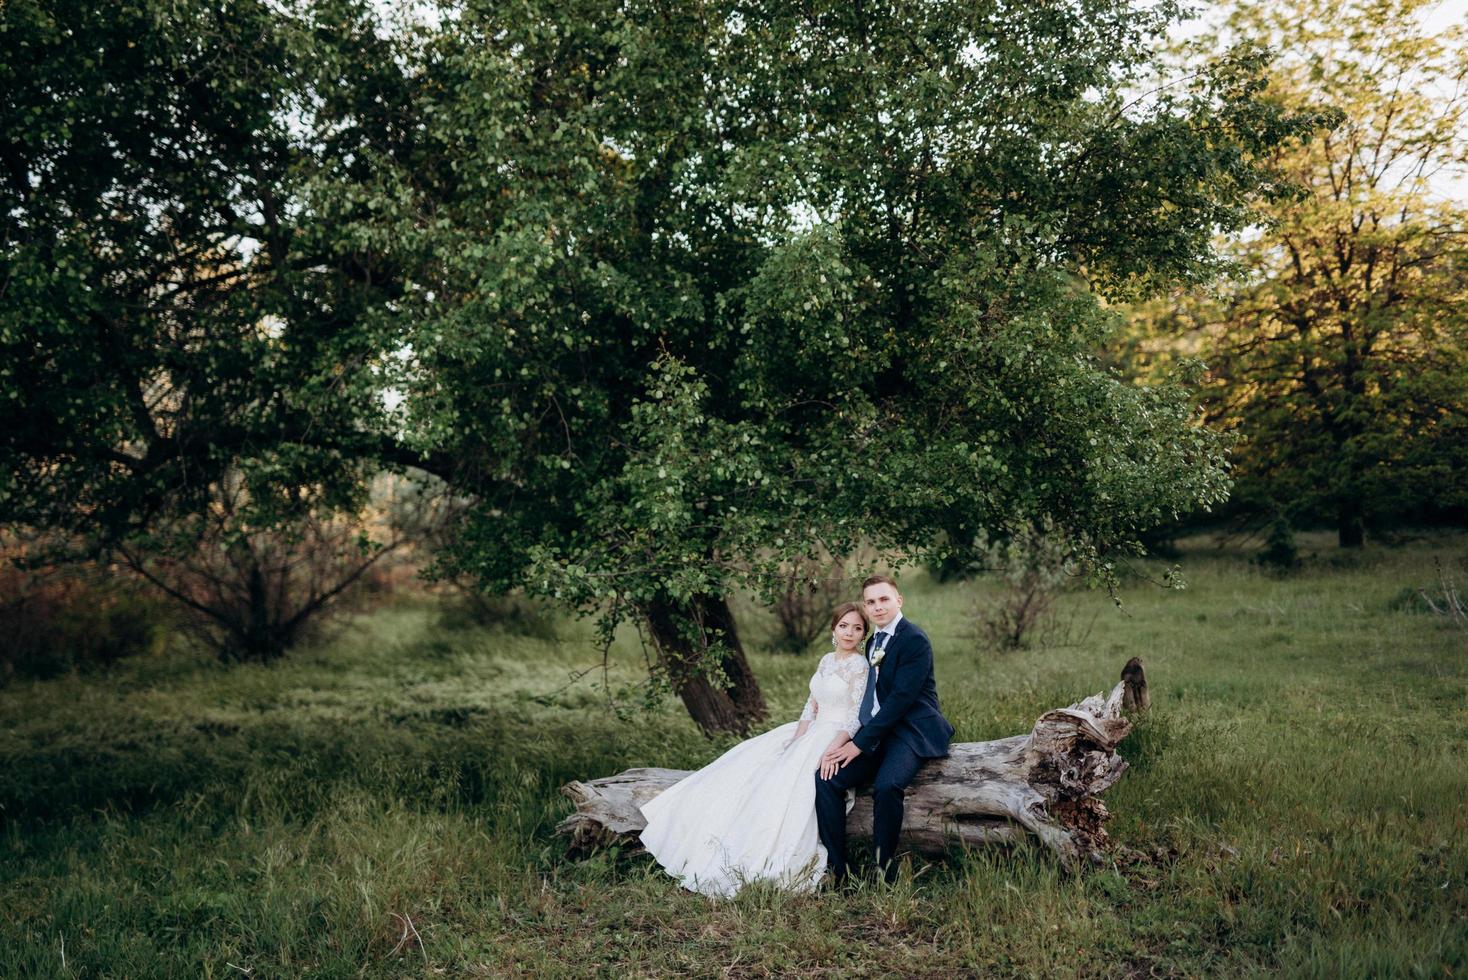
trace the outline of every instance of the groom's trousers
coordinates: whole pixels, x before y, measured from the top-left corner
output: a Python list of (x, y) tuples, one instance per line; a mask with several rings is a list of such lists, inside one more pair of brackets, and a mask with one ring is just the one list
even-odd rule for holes
[(826, 780), (816, 773), (816, 812), (820, 839), (827, 851), (827, 868), (833, 879), (840, 882), (847, 875), (846, 790), (871, 782), (874, 805), (873, 830), (874, 862), (890, 882), (895, 877), (896, 866), (893, 860), (902, 824), (904, 790), (910, 784), (923, 760), (899, 737), (886, 737), (875, 752), (861, 754)]

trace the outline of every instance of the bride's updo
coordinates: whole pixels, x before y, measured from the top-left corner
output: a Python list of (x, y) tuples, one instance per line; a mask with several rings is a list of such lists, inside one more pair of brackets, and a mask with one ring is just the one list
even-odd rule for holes
[(829, 628), (834, 630), (837, 624), (850, 612), (857, 612), (863, 623), (864, 631), (870, 632), (871, 624), (860, 603), (849, 601), (835, 607), (830, 621)]

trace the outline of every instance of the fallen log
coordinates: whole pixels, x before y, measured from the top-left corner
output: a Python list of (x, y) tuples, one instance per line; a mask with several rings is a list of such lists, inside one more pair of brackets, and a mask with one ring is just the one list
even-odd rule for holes
[[(1055, 852), (1066, 865), (1099, 860), (1107, 839), (1103, 824), (1109, 814), (1098, 796), (1117, 781), (1128, 766), (1114, 749), (1133, 727), (1122, 714), (1124, 697), (1145, 683), (1140, 662), (1134, 658), (1108, 697), (1097, 694), (1040, 716), (1030, 733), (992, 741), (952, 744), (948, 758), (926, 762), (907, 791), (901, 842), (914, 851), (937, 856), (953, 845), (1013, 844), (1031, 836)], [(573, 850), (635, 838), (646, 824), (638, 807), (690, 773), (680, 769), (638, 768), (585, 783), (574, 781), (561, 788), (577, 807), (556, 829), (570, 837)], [(861, 790), (847, 820), (851, 838), (870, 838), (873, 805), (868, 790)]]

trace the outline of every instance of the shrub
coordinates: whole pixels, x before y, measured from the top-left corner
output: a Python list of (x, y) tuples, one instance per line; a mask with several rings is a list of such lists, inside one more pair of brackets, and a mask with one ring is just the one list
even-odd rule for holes
[(254, 527), (249, 521), (250, 498), (240, 474), (233, 472), (211, 488), (211, 505), (206, 513), (182, 517), (150, 541), (171, 541), (167, 548), (132, 542), (116, 548), (128, 567), (181, 607), (184, 627), (223, 661), (273, 661), (301, 642), (318, 637), (335, 614), (360, 605), (373, 596), (368, 574), (406, 554), (417, 530), (397, 512), (396, 499), (375, 502), (378, 513), (346, 514), (309, 512), (290, 525)]
[(782, 565), (779, 586), (772, 608), (779, 628), (774, 645), (778, 651), (795, 654), (803, 653), (829, 629), (829, 618), (834, 607), (857, 596), (859, 581), (871, 564), (871, 553), (862, 550), (846, 560), (839, 560), (823, 549), (812, 555), (808, 555)]
[(1277, 513), (1268, 526), (1263, 550), (1252, 559), (1253, 563), (1277, 574), (1285, 574), (1298, 568), (1301, 562), (1293, 528), (1287, 517), (1281, 513)]
[(997, 575), (1001, 588), (998, 596), (977, 598), (972, 614), (978, 638), (994, 650), (1012, 650), (1028, 646), (1037, 641), (1052, 642), (1059, 640), (1068, 629), (1057, 616), (1056, 598), (1074, 572), (1070, 565), (1071, 551), (1069, 543), (1047, 521), (1039, 525), (1027, 525), (1001, 539), (985, 535), (980, 538), (979, 551), (984, 567)]
[[(1454, 576), (1444, 565), (1441, 559), (1435, 558), (1436, 583), (1427, 587), (1403, 586), (1387, 605), (1393, 611), (1429, 614), (1437, 616), (1462, 629), (1468, 629), (1468, 605), (1458, 587)], [(1468, 560), (1460, 559), (1458, 564), (1468, 566)]]
[(170, 610), (157, 600), (141, 593), (133, 582), (113, 569), (95, 564), (51, 565), (25, 571), (7, 557), (0, 574), (0, 633), (6, 640), (0, 647), (0, 683), (14, 678), (47, 679), (76, 670), (106, 669), (124, 658), (159, 652), (165, 646), (173, 621)]

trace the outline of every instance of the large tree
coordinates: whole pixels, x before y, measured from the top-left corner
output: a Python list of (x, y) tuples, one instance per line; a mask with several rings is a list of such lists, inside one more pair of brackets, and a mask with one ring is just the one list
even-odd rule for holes
[[(649, 627), (661, 671), (706, 730), (743, 729), (764, 713), (725, 599), (735, 587), (764, 584), (783, 558), (822, 545), (840, 554), (861, 538), (888, 550), (967, 545), (978, 532), (1048, 518), (1100, 567), (1148, 526), (1223, 497), (1220, 451), (1177, 384), (1127, 385), (1094, 357), (1113, 323), (1100, 298), (1205, 274), (1216, 230), (1239, 226), (1257, 196), (1278, 190), (1263, 157), (1301, 125), (1259, 93), (1257, 58), (1221, 57), (1181, 84), (1136, 98), (1175, 5), (1092, 0), (1019, 8), (993, 3), (663, 4), (527, 1), (449, 5), (429, 25), (387, 36), (354, 7), (331, 2), (272, 21), (252, 7), (200, 8), (193, 27), (120, 8), (68, 14), (106, 23), (88, 43), (113, 50), (140, 36), (156, 50), (127, 69), (97, 68), (136, 114), (105, 114), (104, 100), (65, 89), (64, 66), (82, 45), (33, 8), (29, 29), (55, 47), (46, 78), (6, 104), (7, 120), (45, 119), (49, 140), (6, 152), (16, 175), (7, 205), (24, 220), (4, 241), (10, 283), (3, 340), (25, 371), (5, 376), (3, 395), (32, 420), (5, 437), (7, 516), (42, 522), (80, 512), (137, 529), (187, 480), (234, 462), (258, 477), (258, 497), (306, 483), (346, 497), (373, 465), (423, 465), (475, 500), (442, 564), (495, 588), (516, 586)], [(236, 285), (204, 305), (137, 271), (177, 252), (163, 218), (188, 213), (211, 221), (192, 242), (262, 241), (258, 253), (220, 269)], [(75, 165), (70, 113), (102, 117), (93, 138), (132, 138), (98, 169), (90, 192), (70, 194), (46, 174)], [(159, 376), (189, 392), (172, 427), (158, 428), (148, 386)], [(119, 312), (123, 372), (97, 361), (109, 334), (89, 313), (100, 302)], [(126, 189), (158, 172), (170, 177), (154, 197), (131, 202)], [(110, 277), (68, 271), (61, 254), (109, 264)], [(214, 117), (191, 118), (218, 84), (231, 90)], [(180, 131), (154, 154), (144, 137), (166, 124)], [(196, 59), (189, 33), (228, 38)], [(122, 204), (134, 223), (97, 239)]]
[(1211, 421), (1242, 436), (1236, 457), (1242, 501), (1304, 521), (1333, 522), (1342, 546), (1360, 546), (1369, 522), (1424, 511), (1461, 512), (1468, 502), (1468, 208), (1456, 195), (1468, 185), (1468, 39), (1462, 23), (1432, 26), (1436, 4), (1420, 0), (1357, 0), (1343, 5), (1316, 0), (1241, 4), (1232, 10), (1221, 31), (1198, 40), (1204, 48), (1242, 37), (1283, 51), (1270, 70), (1271, 91), (1290, 106), (1329, 105), (1339, 116), (1309, 141), (1275, 150), (1275, 163), (1303, 191), (1299, 196), (1262, 204), (1256, 228), (1229, 241), (1224, 250), (1237, 272), (1214, 290), (1187, 290), (1141, 310), (1144, 359), (1157, 364), (1184, 352), (1204, 356), (1211, 370), (1201, 393)]
[(841, 553), (860, 535), (887, 549), (927, 546), (941, 530), (952, 547), (965, 547), (979, 529), (1048, 517), (1093, 557), (1130, 545), (1140, 529), (1223, 495), (1219, 451), (1176, 386), (1129, 387), (1092, 357), (1111, 325), (1097, 294), (1198, 276), (1209, 265), (1213, 233), (1237, 225), (1272, 179), (1257, 163), (1293, 126), (1255, 88), (1256, 61), (1224, 58), (1199, 70), (1192, 87), (1135, 96), (1174, 8), (1112, 1), (1040, 5), (897, 3), (632, 5), (591, 1), (465, 5), (429, 50), (439, 92), (423, 113), (453, 167), (378, 173), (394, 189), (395, 263), (411, 271), (402, 307), (407, 342), (401, 379), (415, 439), (476, 467), (479, 503), (445, 561), (499, 587), (517, 583), (583, 607), (644, 618), (675, 689), (706, 728), (741, 727), (761, 712), (724, 597), (794, 552), (823, 544)]

